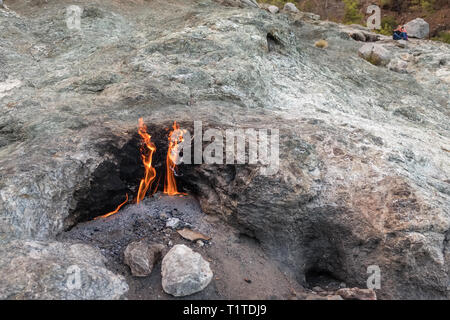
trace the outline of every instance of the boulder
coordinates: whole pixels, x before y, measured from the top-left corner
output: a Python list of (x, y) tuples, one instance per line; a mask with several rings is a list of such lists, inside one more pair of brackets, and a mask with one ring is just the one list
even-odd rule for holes
[(421, 18), (417, 18), (405, 24), (406, 32), (407, 30), (408, 37), (423, 39), (428, 37), (429, 35), (429, 25), (426, 21)]
[(376, 44), (368, 43), (364, 45), (359, 49), (358, 53), (361, 57), (375, 65), (387, 65), (389, 62), (391, 58), (391, 53), (385, 48), (380, 44)]
[(164, 256), (162, 263), (162, 285), (165, 292), (177, 297), (186, 296), (200, 291), (207, 287), (212, 279), (213, 275), (208, 262), (204, 260), (200, 254), (195, 252), (186, 246), (184, 245), (176, 245)]
[(283, 10), (289, 12), (298, 13), (300, 12), (298, 8), (297, 9), (296, 5), (290, 2), (289, 2), (284, 5)]
[(144, 277), (150, 275), (153, 269), (154, 265), (161, 256), (162, 251), (164, 250), (165, 246), (161, 244), (151, 244), (147, 242), (148, 241), (144, 239), (139, 241), (130, 243), (126, 248), (124, 252), (124, 262), (130, 267), (132, 275), (139, 277)]
[(271, 5), (267, 7), (267, 9), (270, 13), (275, 14), (279, 12), (279, 8), (277, 6)]
[(0, 247), (0, 299), (25, 300), (34, 299), (54, 300), (65, 299), (102, 299), (121, 299), (129, 289), (124, 277), (109, 271), (105, 265), (106, 259), (97, 248), (82, 244), (73, 244), (50, 241), (15, 240), (6, 244), (2, 243)]

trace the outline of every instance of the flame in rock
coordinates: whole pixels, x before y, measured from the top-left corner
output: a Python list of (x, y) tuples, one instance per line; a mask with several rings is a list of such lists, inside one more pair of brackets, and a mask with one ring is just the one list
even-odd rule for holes
[[(143, 200), (147, 192), (151, 187), (156, 177), (156, 171), (152, 164), (153, 155), (156, 150), (156, 146), (151, 140), (151, 136), (147, 131), (147, 127), (144, 123), (143, 118), (139, 118), (139, 128), (138, 133), (142, 139), (141, 154), (142, 161), (145, 169), (145, 174), (143, 179), (141, 179), (138, 192), (136, 199), (137, 204)], [(178, 195), (185, 195), (187, 194), (178, 192), (175, 178), (176, 164), (179, 154), (180, 143), (184, 141), (183, 135), (186, 130), (180, 130), (179, 126), (174, 120), (173, 129), (169, 135), (169, 147), (166, 159), (166, 179), (164, 185), (164, 193), (171, 196)], [(118, 206), (115, 210), (104, 215), (100, 216), (94, 219), (104, 218), (108, 217), (118, 212), (128, 201), (128, 194), (126, 194), (126, 200)], [(159, 178), (157, 184), (152, 194), (157, 191), (159, 183)]]
[(110, 216), (118, 212), (122, 206), (126, 204), (128, 201), (128, 194), (126, 194), (126, 200), (122, 203), (113, 211), (101, 216), (95, 218), (94, 220), (101, 218), (105, 218)]
[(148, 190), (151, 186), (156, 176), (156, 171), (154, 167), (152, 167), (152, 159), (153, 155), (156, 150), (156, 146), (151, 141), (151, 136), (147, 132), (147, 127), (144, 123), (142, 117), (139, 120), (139, 130), (138, 132), (142, 139), (143, 144), (141, 148), (141, 155), (142, 159), (145, 169), (145, 173), (144, 178), (140, 181), (139, 189), (136, 200), (136, 204), (143, 200)]
[(179, 155), (179, 151), (180, 143), (184, 141), (183, 135), (184, 131), (180, 130), (179, 126), (175, 120), (172, 127), (173, 129), (169, 134), (169, 146), (166, 158), (166, 177), (164, 187), (164, 193), (171, 196), (176, 195), (186, 195), (186, 194), (178, 192), (175, 177), (176, 167), (176, 163)]

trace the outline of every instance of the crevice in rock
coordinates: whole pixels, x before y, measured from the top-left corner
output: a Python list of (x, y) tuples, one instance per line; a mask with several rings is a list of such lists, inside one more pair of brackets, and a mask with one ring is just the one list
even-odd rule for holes
[(273, 33), (269, 32), (266, 37), (267, 39), (267, 44), (269, 53), (270, 52), (278, 51), (283, 48), (283, 45), (279, 38), (275, 35)]
[[(75, 205), (65, 222), (66, 230), (70, 230), (77, 223), (91, 220), (99, 216), (115, 210), (119, 204), (126, 200), (126, 194), (128, 194), (128, 203), (134, 203), (140, 181), (143, 177), (145, 169), (142, 163), (140, 150), (141, 140), (137, 133), (133, 133), (130, 139), (120, 149), (116, 145), (116, 141), (108, 141), (97, 145), (99, 153), (110, 155), (108, 159), (101, 162), (92, 174), (89, 181), (84, 187), (74, 191), (74, 199)], [(152, 163), (157, 173), (156, 178), (151, 188), (147, 193), (149, 197), (155, 190), (161, 193), (164, 189), (164, 183), (166, 171), (166, 158), (168, 147), (168, 127), (161, 126), (153, 127), (148, 131), (152, 136), (151, 140), (157, 147)], [(192, 165), (181, 164), (177, 167), (176, 178), (178, 191), (187, 192), (195, 196), (199, 191), (195, 184), (190, 182), (195, 180)]]

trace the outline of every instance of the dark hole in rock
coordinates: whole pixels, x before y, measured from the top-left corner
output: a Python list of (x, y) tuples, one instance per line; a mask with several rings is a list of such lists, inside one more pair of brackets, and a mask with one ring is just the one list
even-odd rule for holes
[[(66, 231), (78, 223), (88, 221), (115, 210), (119, 204), (125, 201), (128, 193), (128, 202), (124, 206), (135, 201), (140, 181), (144, 176), (145, 171), (141, 156), (140, 148), (142, 143), (137, 131), (121, 148), (117, 148), (114, 141), (103, 142), (97, 146), (99, 153), (111, 155), (110, 159), (102, 162), (93, 173), (87, 186), (74, 191), (75, 208), (71, 212), (65, 222)], [(169, 143), (168, 139), (169, 131), (169, 126), (164, 127), (160, 126), (156, 127), (148, 125), (151, 136), (151, 141), (155, 144), (157, 149), (153, 156), (152, 164), (156, 171), (156, 177), (145, 197), (149, 197), (154, 192), (163, 192), (166, 173), (166, 159)], [(194, 165), (180, 164), (177, 168), (175, 176), (179, 192), (186, 192), (194, 196), (199, 192), (193, 182), (195, 178)]]
[(267, 39), (268, 51), (271, 52), (275, 51), (283, 46), (281, 42), (275, 35), (271, 33), (267, 33)]
[(316, 267), (312, 267), (305, 272), (305, 279), (306, 283), (309, 288), (320, 287), (324, 289), (335, 290), (339, 289), (340, 285), (344, 282), (338, 278), (331, 272), (327, 270), (321, 269)]

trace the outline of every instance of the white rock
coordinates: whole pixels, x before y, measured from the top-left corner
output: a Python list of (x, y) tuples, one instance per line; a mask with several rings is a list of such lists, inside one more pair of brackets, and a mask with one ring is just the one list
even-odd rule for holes
[(409, 37), (420, 38), (420, 39), (427, 38), (429, 34), (429, 24), (424, 20), (420, 18), (416, 18), (405, 25), (406, 30)]
[(273, 14), (275, 14), (279, 12), (279, 8), (277, 6), (271, 5), (266, 9)]
[(176, 229), (180, 224), (180, 219), (176, 218), (169, 218), (166, 223), (166, 227)]
[(285, 4), (283, 9), (286, 11), (293, 12), (297, 13), (300, 12), (297, 7), (293, 3), (289, 2)]
[(176, 245), (164, 256), (162, 263), (162, 285), (165, 292), (177, 297), (190, 295), (206, 288), (212, 279), (213, 275), (208, 262), (203, 259), (202, 256), (184, 245)]

